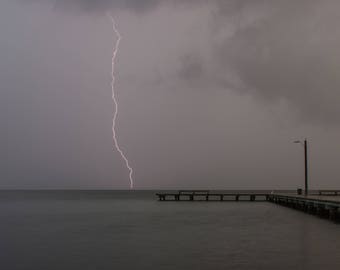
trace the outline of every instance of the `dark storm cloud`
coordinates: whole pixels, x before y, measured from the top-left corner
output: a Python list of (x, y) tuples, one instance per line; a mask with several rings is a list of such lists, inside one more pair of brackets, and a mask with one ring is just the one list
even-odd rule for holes
[(78, 9), (82, 11), (86, 11), (90, 12), (95, 11), (104, 11), (108, 10), (112, 8), (124, 9), (128, 9), (136, 11), (143, 11), (147, 10), (152, 7), (154, 7), (161, 1), (155, 0), (57, 0), (55, 3), (55, 8), (70, 9)]
[[(256, 98), (271, 102), (276, 102), (282, 99), (287, 101), (295, 107), (300, 115), (301, 120), (321, 124), (337, 124), (340, 119), (340, 79), (339, 75), (340, 67), (340, 18), (337, 12), (340, 8), (340, 3), (332, 0), (320, 2), (316, 1), (269, 1), (265, 0), (253, 1), (215, 1), (217, 9), (213, 16), (213, 21), (211, 29), (211, 36), (206, 36), (209, 41), (207, 47), (211, 46), (213, 54), (210, 58), (200, 53), (183, 53), (181, 66), (178, 70), (178, 76), (190, 83), (196, 80), (200, 80), (206, 85), (213, 85), (217, 83), (223, 86), (252, 94)], [(218, 40), (218, 35), (226, 37)]]
[[(144, 12), (152, 9), (163, 3), (184, 3), (195, 2), (192, 0), (186, 0), (182, 1), (178, 0), (125, 0), (30, 0), (31, 2), (35, 2), (48, 3), (53, 4), (54, 9), (59, 9), (69, 11), (92, 12), (97, 12), (108, 11), (112, 9), (127, 10), (138, 12)], [(200, 2), (201, 0), (195, 1)]]
[(340, 109), (339, 105), (340, 99), (340, 79), (339, 75), (340, 67), (340, 32), (339, 28), (340, 20), (337, 11), (340, 7), (340, 3), (335, 1), (325, 1), (321, 3), (313, 1), (305, 2), (288, 1), (285, 5), (279, 5), (261, 19), (238, 29), (232, 37), (225, 40), (216, 47), (215, 56), (220, 68), (230, 67), (245, 84), (245, 89), (258, 96), (271, 100), (281, 98), (286, 99), (297, 107), (304, 119), (336, 123), (340, 116)]
[(194, 80), (204, 75), (204, 66), (200, 58), (198, 57), (194, 54), (188, 54), (183, 56), (180, 60), (180, 67), (178, 71), (178, 74), (180, 78), (184, 78), (186, 80), (194, 79)]
[(202, 188), (206, 189), (221, 188), (284, 188), (295, 189), (303, 184), (303, 150), (290, 142), (307, 137), (310, 142), (311, 188), (338, 188), (340, 152), (334, 145), (340, 135), (340, 125), (329, 125), (339, 122), (339, 88), (340, 55), (338, 1), (240, 0), (122, 0), (116, 1), (92, 0), (2, 0), (0, 4), (0, 54), (1, 108), (0, 121), (5, 131), (0, 136), (3, 150), (0, 156), (0, 188), (128, 188), (128, 174), (124, 163), (112, 144), (111, 56), (115, 38), (110, 20), (105, 16), (106, 11), (112, 12), (123, 37), (117, 60), (117, 94), (120, 102), (117, 132), (119, 141), (134, 168), (136, 188)]
[(258, 2), (263, 2), (263, 0), (256, 0), (252, 1), (248, 0), (241, 1), (237, 0), (213, 0), (209, 1), (201, 0), (30, 0), (31, 2), (52, 3), (56, 9), (72, 10), (76, 10), (80, 11), (89, 12), (106, 11), (112, 9), (117, 9), (130, 10), (138, 12), (141, 12), (153, 9), (162, 4), (170, 4), (178, 6), (182, 5), (191, 4), (202, 4), (207, 5), (213, 3), (218, 4), (220, 12), (226, 14), (233, 12), (236, 9), (242, 8), (246, 4), (250, 4)]
[[(238, 91), (242, 89), (258, 98), (270, 101), (284, 99), (295, 106), (300, 113), (301, 118), (307, 120), (329, 122), (335, 123), (340, 116), (339, 98), (340, 80), (338, 75), (340, 68), (340, 29), (336, 26), (340, 25), (340, 18), (336, 12), (340, 7), (340, 3), (332, 0), (321, 1), (309, 0), (292, 1), (246, 0), (213, 0), (209, 1), (197, 0), (65, 0), (53, 1), (55, 8), (63, 10), (75, 10), (81, 12), (101, 12), (111, 10), (126, 10), (137, 12), (153, 11), (162, 5), (169, 5), (180, 11), (184, 5), (188, 4), (207, 8), (213, 6), (211, 14), (212, 19), (209, 23), (212, 32), (205, 38), (210, 41), (204, 45), (213, 52), (211, 56), (207, 55), (205, 51), (197, 51), (186, 48), (178, 51), (179, 58), (177, 66), (173, 67), (179, 79), (190, 84), (194, 81), (201, 81), (206, 85), (219, 85), (230, 88), (232, 84)], [(232, 34), (225, 34), (232, 30)], [(241, 83), (236, 86), (235, 81)], [(44, 0), (48, 2), (53, 0)]]

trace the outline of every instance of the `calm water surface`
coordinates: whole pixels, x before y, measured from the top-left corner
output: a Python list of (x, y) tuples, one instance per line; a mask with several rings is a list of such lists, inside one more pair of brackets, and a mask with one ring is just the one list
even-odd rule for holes
[(86, 192), (64, 191), (52, 192), (43, 191), (39, 192), (0, 192), (0, 269), (8, 270), (17, 269), (44, 269), (48, 270), (59, 269), (85, 270), (106, 269), (268, 269), (340, 269), (340, 225), (301, 212), (264, 202), (208, 202), (158, 202), (154, 196), (154, 192)]

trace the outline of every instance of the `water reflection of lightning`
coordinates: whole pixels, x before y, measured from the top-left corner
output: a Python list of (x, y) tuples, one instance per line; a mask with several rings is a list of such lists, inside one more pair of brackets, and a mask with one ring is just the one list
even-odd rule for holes
[(115, 149), (118, 151), (122, 158), (125, 162), (127, 168), (128, 168), (129, 172), (130, 188), (132, 189), (134, 184), (132, 174), (133, 174), (133, 170), (129, 163), (129, 161), (119, 146), (116, 134), (116, 123), (118, 112), (118, 103), (116, 98), (115, 87), (115, 61), (116, 57), (119, 47), (121, 39), (121, 36), (116, 26), (115, 20), (111, 14), (108, 14), (108, 16), (112, 22), (112, 26), (114, 34), (117, 39), (113, 49), (112, 58), (112, 74), (111, 72), (112, 78), (111, 84), (112, 92), (112, 99), (114, 103), (114, 111), (112, 128), (113, 136), (113, 140)]

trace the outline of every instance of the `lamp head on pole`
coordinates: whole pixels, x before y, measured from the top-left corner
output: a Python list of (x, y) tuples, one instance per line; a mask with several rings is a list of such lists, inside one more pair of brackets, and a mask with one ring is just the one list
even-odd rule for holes
[(303, 145), (306, 143), (300, 140), (295, 141), (292, 143), (296, 144), (299, 144), (303, 146)]

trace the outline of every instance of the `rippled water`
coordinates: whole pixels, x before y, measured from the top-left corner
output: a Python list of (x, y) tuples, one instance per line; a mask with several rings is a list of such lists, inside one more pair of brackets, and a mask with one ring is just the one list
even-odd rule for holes
[(265, 202), (157, 202), (153, 192), (78, 192), (74, 191), (42, 192), (0, 192), (0, 269), (8, 270), (15, 269), (69, 269), (78, 270), (92, 269), (261, 269), (325, 269), (329, 268), (340, 269), (340, 225), (291, 209)]

